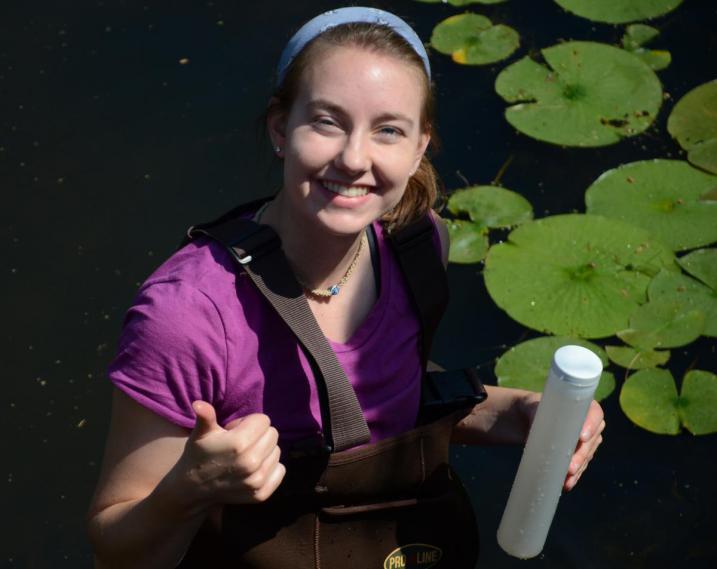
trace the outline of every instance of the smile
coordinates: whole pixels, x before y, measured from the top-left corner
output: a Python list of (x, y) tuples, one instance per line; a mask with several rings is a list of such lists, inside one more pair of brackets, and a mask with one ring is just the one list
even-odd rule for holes
[(364, 186), (348, 186), (324, 180), (322, 180), (321, 183), (323, 187), (332, 192), (347, 197), (361, 197), (369, 193), (369, 188)]

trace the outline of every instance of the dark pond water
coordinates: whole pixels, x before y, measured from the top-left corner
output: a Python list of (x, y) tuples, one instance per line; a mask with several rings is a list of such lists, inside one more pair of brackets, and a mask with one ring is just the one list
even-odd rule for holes
[[(110, 387), (104, 375), (126, 310), (139, 283), (174, 249), (186, 225), (211, 218), (239, 202), (274, 191), (277, 181), (254, 127), (270, 89), (270, 73), (285, 41), (299, 24), (320, 11), (344, 4), (326, 1), (232, 2), (226, 0), (164, 3), (76, 0), (72, 2), (3, 2), (0, 6), (0, 191), (7, 200), (0, 210), (0, 277), (5, 321), (2, 332), (4, 394), (0, 404), (0, 506), (4, 516), (0, 538), (0, 567), (90, 567), (91, 557), (82, 519), (96, 480), (108, 419)], [(717, 560), (715, 437), (657, 437), (635, 427), (623, 416), (615, 394), (604, 403), (608, 420), (605, 445), (576, 490), (563, 498), (543, 556), (527, 563), (507, 557), (496, 545), (495, 532), (521, 452), (516, 448), (455, 449), (455, 462), (471, 491), (483, 532), (483, 567), (565, 568), (715, 567)], [(686, 91), (717, 76), (716, 6), (711, 0), (688, 0), (677, 12), (655, 21), (663, 33), (655, 45), (672, 51), (673, 65), (659, 74), (669, 96), (655, 126), (641, 136), (608, 148), (593, 150), (560, 149), (517, 135), (502, 118), (503, 105), (491, 86), (503, 64), (486, 68), (462, 68), (439, 55), (432, 58), (439, 90), (439, 125), (444, 145), (435, 162), (449, 188), (491, 181), (510, 158), (502, 183), (530, 199), (537, 215), (584, 210), (583, 191), (602, 171), (632, 160), (681, 155), (664, 131), (668, 110)], [(478, 266), (450, 267), (453, 299), (436, 345), (434, 359), (450, 367), (479, 363), (490, 383), (494, 358), (508, 346), (533, 335), (501, 313), (485, 293)], [(523, 38), (518, 57), (564, 38), (617, 42), (622, 28), (591, 23), (564, 13), (550, 0), (512, 0), (503, 5), (475, 9), (517, 29)], [(398, 1), (372, 3), (406, 17), (426, 40), (436, 22), (458, 11), (454, 7)], [(679, 376), (690, 367), (716, 371), (714, 342), (703, 340), (683, 350), (675, 350), (670, 367)]]

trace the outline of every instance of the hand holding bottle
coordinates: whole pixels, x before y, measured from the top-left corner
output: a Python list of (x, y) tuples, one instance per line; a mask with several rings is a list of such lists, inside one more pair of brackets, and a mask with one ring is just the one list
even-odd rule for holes
[[(603, 409), (597, 401), (593, 400), (589, 406), (587, 416), (581, 430), (578, 442), (570, 463), (563, 487), (563, 491), (569, 491), (573, 489), (586, 469), (603, 440), (602, 434), (606, 426)], [(528, 422), (532, 425), (541, 397), (537, 392), (528, 404), (527, 412)]]

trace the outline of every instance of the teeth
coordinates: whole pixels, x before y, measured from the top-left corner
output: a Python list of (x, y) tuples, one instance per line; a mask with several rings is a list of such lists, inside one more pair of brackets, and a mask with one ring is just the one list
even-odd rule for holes
[(364, 187), (350, 186), (346, 186), (339, 184), (327, 181), (322, 181), (323, 186), (330, 191), (346, 197), (360, 197), (366, 195), (368, 192), (368, 188)]

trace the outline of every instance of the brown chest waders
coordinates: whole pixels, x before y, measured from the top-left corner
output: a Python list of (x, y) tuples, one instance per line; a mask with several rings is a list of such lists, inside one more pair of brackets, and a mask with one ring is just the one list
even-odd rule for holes
[[(300, 342), (311, 363), (318, 386), (324, 438), (297, 443), (282, 458), (288, 474), (272, 498), (261, 504), (224, 506), (221, 533), (206, 525), (198, 534), (179, 567), (217, 567), (259, 569), (472, 569), (477, 561), (479, 547), (477, 526), (469, 497), (449, 465), (449, 443), (453, 426), (486, 396), (474, 373), (466, 376), (473, 393), (459, 401), (442, 401), (437, 385), (425, 374), (418, 424), (413, 430), (369, 445), (370, 434), (353, 389), (312, 314), (302, 290), (282, 253), (278, 236), (270, 227), (239, 218), (259, 205), (255, 202), (238, 207), (214, 222), (190, 228), (188, 238), (207, 235), (221, 242), (285, 321)], [(424, 371), (433, 335), (447, 303), (447, 286), (444, 269), (433, 244), (433, 224), (425, 217), (389, 237), (419, 317), (422, 333), (421, 352)]]

